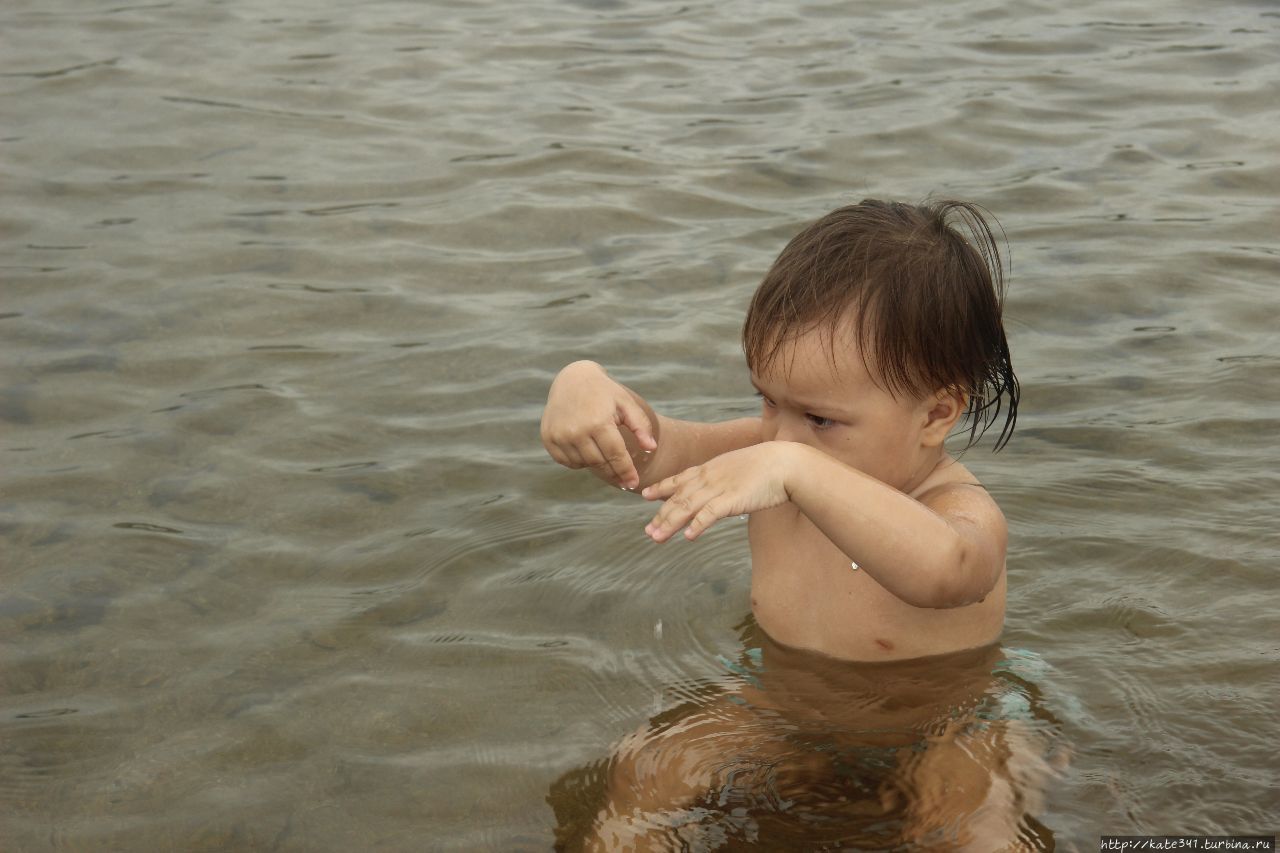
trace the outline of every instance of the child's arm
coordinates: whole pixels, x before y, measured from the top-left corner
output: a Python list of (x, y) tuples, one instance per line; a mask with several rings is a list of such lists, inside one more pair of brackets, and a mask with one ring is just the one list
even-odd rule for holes
[(597, 477), (611, 484), (629, 489), (639, 488), (730, 451), (760, 442), (760, 419), (749, 417), (710, 425), (659, 416), (640, 395), (610, 378), (600, 365), (583, 360), (566, 366), (552, 383), (541, 425), (541, 435), (544, 446), (555, 461), (569, 468), (589, 468)]
[(931, 608), (959, 607), (982, 600), (997, 583), (1004, 566), (1008, 527), (998, 507), (983, 490), (957, 484), (942, 485), (914, 498), (801, 443), (770, 441), (739, 452), (727, 454), (644, 489), (645, 498), (667, 500), (645, 531), (656, 541), (664, 541), (686, 524), (685, 538), (694, 539), (718, 519), (792, 502), (845, 554), (892, 594), (912, 606)]

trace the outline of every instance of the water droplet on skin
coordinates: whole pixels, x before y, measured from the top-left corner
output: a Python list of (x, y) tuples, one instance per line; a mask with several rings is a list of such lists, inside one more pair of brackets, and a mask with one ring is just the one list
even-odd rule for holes
[(852, 570), (856, 571), (860, 568), (858, 564), (855, 562), (851, 562), (851, 566)]

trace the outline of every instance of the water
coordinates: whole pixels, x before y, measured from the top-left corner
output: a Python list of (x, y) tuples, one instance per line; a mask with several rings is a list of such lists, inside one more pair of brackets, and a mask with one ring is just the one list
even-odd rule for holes
[(1280, 376), (1273, 289), (1280, 268), (1277, 68), (1280, 14), (1270, 2), (692, 3), (159, 2), (112, 7), (80, 0), (10, 0), (1, 12), (0, 370), (0, 847), (7, 849), (549, 849), (557, 781), (598, 768), (613, 744), (743, 652), (737, 628), (750, 606), (743, 525), (724, 521), (697, 543), (649, 544), (639, 500), (553, 466), (536, 439), (541, 402), (557, 367), (589, 354), (674, 417), (729, 418), (755, 406), (735, 339), (747, 299), (774, 254), (805, 221), (862, 196), (954, 195), (984, 203), (1004, 224), (1013, 256), (1008, 328), (1026, 399), (1008, 450), (965, 456), (1011, 517), (1010, 604), (1005, 642), (1046, 662), (1033, 687), (1074, 751), (1040, 818), (1060, 849), (1091, 850), (1099, 834), (1274, 831), (1277, 631), (1270, 595), (1277, 553)]

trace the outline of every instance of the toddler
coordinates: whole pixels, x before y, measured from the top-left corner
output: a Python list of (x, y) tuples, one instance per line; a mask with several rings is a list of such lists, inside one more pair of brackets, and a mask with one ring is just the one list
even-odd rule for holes
[[(667, 418), (593, 362), (578, 361), (562, 369), (550, 389), (540, 435), (553, 459), (662, 504), (644, 530), (656, 542), (697, 538), (721, 518), (749, 514), (752, 613), (735, 679), (707, 690), (706, 698), (654, 717), (651, 726), (625, 738), (608, 765), (606, 799), (585, 842), (592, 849), (666, 849), (709, 846), (708, 838), (756, 840), (772, 818), (808, 814), (828, 832), (837, 811), (865, 820), (865, 833), (829, 837), (861, 849), (904, 844), (920, 849), (1022, 849), (1036, 841), (1034, 810), (1044, 769), (1027, 731), (1000, 716), (1020, 705), (996, 682), (1006, 593), (1006, 520), (991, 496), (945, 444), (962, 423), (970, 446), (993, 424), (999, 424), (998, 450), (1013, 431), (1020, 394), (1002, 324), (1003, 270), (993, 233), (977, 206), (955, 200), (918, 205), (868, 200), (836, 210), (801, 231), (782, 251), (752, 298), (742, 334), (747, 366), (761, 402), (760, 416), (707, 424)], [(899, 828), (887, 839), (874, 834), (890, 824)]]

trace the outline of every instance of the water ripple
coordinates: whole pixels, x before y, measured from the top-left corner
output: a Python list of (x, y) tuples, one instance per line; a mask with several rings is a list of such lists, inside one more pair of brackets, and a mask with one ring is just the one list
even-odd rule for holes
[[(1274, 320), (1276, 156), (1273, 55), (1280, 18), (1257, 4), (1072, 5), (632, 4), (618, 0), (518, 4), (141, 4), (89, 10), (70, 0), (0, 10), (9, 45), (0, 60), (7, 105), (0, 240), (5, 250), (0, 538), (4, 561), (0, 807), (13, 848), (413, 848), (426, 835), (447, 849), (545, 849), (591, 826), (620, 741), (681, 716), (721, 728), (736, 712), (715, 698), (748, 682), (749, 564), (742, 525), (725, 521), (701, 542), (653, 545), (641, 531), (653, 508), (553, 466), (538, 446), (537, 423), (550, 379), (565, 362), (593, 356), (674, 418), (719, 419), (751, 410), (737, 335), (754, 284), (801, 223), (862, 196), (975, 198), (999, 215), (1013, 258), (1007, 325), (1026, 397), (1018, 434), (1001, 455), (965, 454), (1011, 519), (1009, 639), (1059, 668), (1020, 687), (1045, 726), (1066, 728), (1074, 755), (1025, 844), (1085, 850), (1100, 819), (1114, 832), (1232, 831), (1265, 823), (1276, 658), (1267, 594), (1278, 552)], [(778, 784), (683, 817), (689, 836), (782, 832), (765, 817), (789, 799)]]

